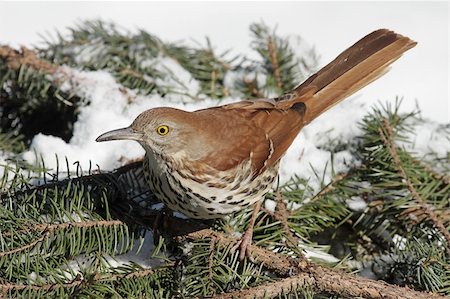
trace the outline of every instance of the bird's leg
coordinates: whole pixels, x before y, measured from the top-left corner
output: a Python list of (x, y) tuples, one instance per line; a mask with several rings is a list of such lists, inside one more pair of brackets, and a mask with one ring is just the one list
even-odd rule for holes
[(260, 210), (262, 202), (260, 199), (257, 203), (255, 203), (251, 219), (250, 218), (250, 223), (244, 234), (238, 242), (233, 246), (232, 251), (234, 251), (239, 248), (239, 257), (241, 261), (247, 256), (252, 263), (253, 261), (251, 254), (250, 246), (252, 242), (254, 224), (255, 224), (258, 213)]
[(162, 231), (164, 228), (164, 224), (165, 218), (168, 214), (173, 213), (171, 210), (164, 206), (163, 208), (157, 211), (155, 219), (152, 226), (153, 236), (155, 245), (157, 245), (157, 243)]

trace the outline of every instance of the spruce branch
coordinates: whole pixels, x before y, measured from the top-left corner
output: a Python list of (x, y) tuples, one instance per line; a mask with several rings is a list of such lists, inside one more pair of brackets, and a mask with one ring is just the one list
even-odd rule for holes
[(6, 283), (0, 283), (0, 292), (4, 294), (6, 294), (14, 290), (15, 291), (31, 290), (34, 291), (49, 291), (58, 288), (71, 288), (83, 285), (85, 282), (78, 277), (77, 278), (72, 281), (72, 282), (61, 284), (60, 283), (56, 284), (47, 284), (39, 286), (35, 285), (22, 284)]
[(255, 79), (251, 79), (246, 77), (242, 80), (243, 82), (243, 84), (245, 87), (249, 92), (249, 98), (264, 98), (264, 94), (259, 90), (257, 82)]
[(225, 77), (226, 73), (234, 68), (233, 63), (238, 57), (228, 58), (229, 51), (225, 51), (222, 53), (216, 53), (208, 37), (206, 40), (206, 46), (203, 46), (198, 43), (196, 48), (188, 47), (184, 45), (170, 44), (166, 45), (165, 54), (177, 61), (180, 65), (192, 75), (192, 77), (200, 83), (201, 93), (212, 98), (221, 98), (229, 96), (229, 91), (225, 84)]
[(27, 143), (38, 133), (51, 134), (69, 140), (72, 134), (73, 123), (76, 119), (78, 108), (83, 102), (80, 97), (60, 89), (63, 82), (68, 80), (69, 78), (62, 68), (38, 56), (35, 51), (22, 47), (20, 51), (15, 50), (8, 46), (0, 46), (0, 129), (18, 136), (22, 135)]
[(408, 175), (403, 167), (399, 156), (397, 147), (393, 138), (394, 132), (388, 118), (384, 118), (383, 122), (384, 130), (380, 128), (378, 131), (382, 140), (384, 144), (387, 148), (392, 157), (394, 164), (400, 175), (403, 179), (409, 191), (412, 195), (416, 202), (420, 205), (423, 212), (427, 215), (434, 225), (444, 237), (447, 243), (446, 250), (449, 256), (450, 254), (450, 233), (441, 220), (432, 209), (421, 196), (417, 191), (410, 179)]
[[(290, 39), (276, 34), (276, 30), (271, 30), (265, 23), (253, 23), (250, 27), (253, 37), (251, 45), (254, 50), (259, 54), (262, 60), (259, 64), (258, 72), (262, 73), (266, 76), (265, 85), (261, 87), (266, 95), (272, 96), (273, 93), (280, 94), (294, 88), (297, 83), (302, 81), (312, 70), (317, 62), (317, 58), (312, 50), (308, 53), (301, 53), (303, 57), (297, 57), (290, 43)], [(305, 57), (309, 57), (309, 62), (305, 63)]]
[(334, 191), (335, 189), (335, 185), (349, 177), (352, 173), (352, 171), (354, 171), (357, 169), (351, 169), (353, 170), (345, 173), (338, 174), (332, 178), (334, 179), (329, 183), (317, 193), (310, 199), (310, 202), (313, 202)]
[[(294, 284), (298, 286), (302, 286), (306, 285), (311, 286), (316, 291), (347, 297), (380, 298), (409, 298), (413, 299), (424, 298), (444, 298), (446, 297), (433, 293), (415, 291), (406, 287), (401, 287), (388, 284), (384, 282), (371, 280), (336, 270), (326, 268), (319, 265), (307, 262), (304, 260), (293, 259), (253, 245), (251, 245), (251, 250), (256, 262), (261, 263), (267, 268), (277, 273), (283, 277), (288, 277), (286, 282), (281, 283), (277, 286), (276, 282), (268, 284), (272, 290), (274, 286), (285, 287)], [(236, 243), (237, 239), (209, 229), (204, 229), (179, 238), (179, 240), (200, 240), (213, 238), (223, 246), (228, 247)], [(246, 290), (242, 294), (240, 290), (230, 295), (241, 295), (249, 297), (259, 295), (264, 298), (263, 286)], [(224, 294), (225, 298), (232, 298)], [(292, 275), (298, 275), (298, 277), (292, 277)]]

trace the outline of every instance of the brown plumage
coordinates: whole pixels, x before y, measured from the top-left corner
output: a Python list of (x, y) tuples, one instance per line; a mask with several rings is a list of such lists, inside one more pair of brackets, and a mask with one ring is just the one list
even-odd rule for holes
[[(334, 60), (289, 93), (274, 99), (246, 101), (190, 112), (169, 108), (157, 108), (148, 110), (139, 115), (130, 127), (109, 132), (98, 137), (96, 141), (104, 141), (116, 139), (128, 139), (137, 140), (146, 150), (145, 168), (146, 178), (152, 191), (170, 208), (181, 212), (193, 218), (219, 218), (260, 201), (269, 190), (277, 175), (280, 160), (302, 128), (328, 109), (384, 74), (390, 65), (406, 51), (416, 45), (415, 41), (385, 29), (380, 29), (366, 36), (342, 53)], [(252, 228), (259, 204), (241, 244), (241, 257), (250, 241)]]

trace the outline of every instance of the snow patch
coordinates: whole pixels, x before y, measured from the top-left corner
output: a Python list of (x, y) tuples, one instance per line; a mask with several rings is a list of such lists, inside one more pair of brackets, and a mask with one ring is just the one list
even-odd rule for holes
[(346, 199), (346, 203), (350, 209), (356, 212), (361, 212), (365, 211), (368, 206), (367, 204), (362, 198), (358, 197), (353, 197), (347, 200)]
[(277, 205), (276, 201), (270, 199), (266, 199), (264, 202), (264, 207), (269, 211), (273, 213), (275, 212), (276, 206)]

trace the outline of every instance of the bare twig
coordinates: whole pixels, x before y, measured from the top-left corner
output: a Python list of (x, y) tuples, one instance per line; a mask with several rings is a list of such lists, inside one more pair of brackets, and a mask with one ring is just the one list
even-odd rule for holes
[(270, 57), (271, 62), (273, 69), (276, 82), (278, 88), (282, 90), (283, 89), (283, 85), (281, 77), (280, 69), (278, 60), (277, 56), (277, 52), (276, 43), (274, 42), (272, 37), (268, 37), (268, 50)]
[(274, 218), (281, 223), (282, 229), (287, 241), (286, 244), (289, 248), (294, 249), (296, 253), (301, 255), (301, 258), (305, 258), (304, 257), (298, 247), (299, 240), (293, 233), (290, 229), (288, 219), (291, 213), (287, 208), (286, 204), (283, 200), (281, 193), (278, 189), (275, 196), (277, 204), (275, 212), (273, 215)]

